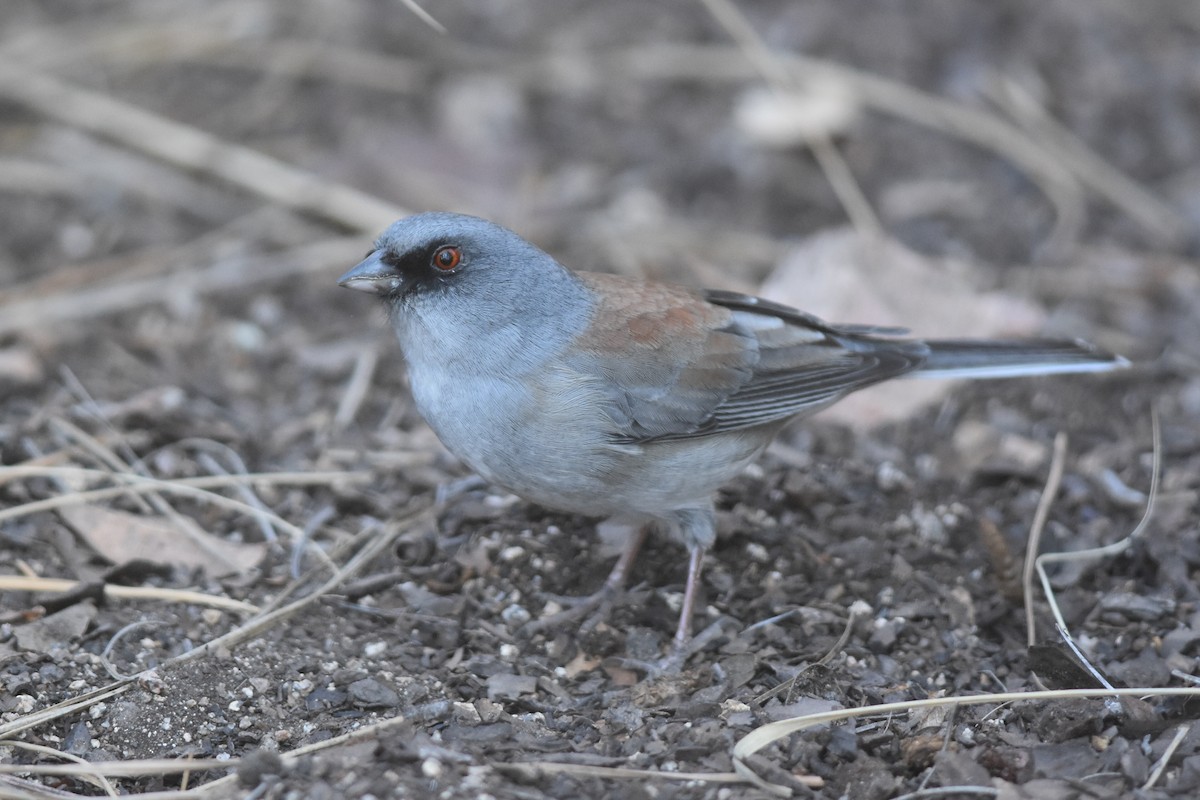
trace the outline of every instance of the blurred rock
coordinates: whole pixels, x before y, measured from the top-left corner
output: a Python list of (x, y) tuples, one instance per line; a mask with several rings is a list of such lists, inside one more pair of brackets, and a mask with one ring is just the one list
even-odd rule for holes
[(1015, 434), (1001, 431), (987, 423), (973, 420), (966, 420), (955, 429), (952, 439), (953, 446), (964, 467), (971, 472), (985, 472), (992, 474), (1030, 477), (1040, 474), (1048, 455), (1047, 444)]
[(0, 390), (9, 390), (19, 388), (36, 386), (44, 380), (45, 372), (41, 361), (31, 349), (17, 345), (0, 349)]
[(48, 654), (55, 647), (65, 648), (72, 639), (81, 635), (96, 616), (97, 608), (90, 602), (83, 602), (66, 608), (26, 625), (16, 626), (13, 630), (17, 645), (22, 650)]
[(357, 706), (370, 708), (387, 707), (396, 707), (400, 702), (400, 696), (395, 690), (383, 683), (372, 678), (365, 678), (349, 684), (348, 691), (352, 703)]
[(498, 75), (477, 74), (463, 76), (445, 85), (437, 95), (439, 128), (442, 134), (465, 152), (488, 157), (498, 157), (524, 139), (523, 128), (528, 114), (524, 98), (515, 82)]
[(1174, 613), (1176, 604), (1173, 598), (1145, 596), (1126, 592), (1102, 595), (1100, 602), (1100, 608), (1103, 618), (1119, 623), (1130, 621), (1151, 621), (1163, 618)]
[(857, 95), (841, 81), (826, 77), (818, 80), (810, 80), (796, 88), (780, 89), (759, 86), (749, 90), (740, 98), (735, 109), (735, 122), (739, 131), (756, 144), (770, 148), (780, 149), (801, 146), (813, 140), (831, 137), (845, 132), (856, 120), (860, 110)]

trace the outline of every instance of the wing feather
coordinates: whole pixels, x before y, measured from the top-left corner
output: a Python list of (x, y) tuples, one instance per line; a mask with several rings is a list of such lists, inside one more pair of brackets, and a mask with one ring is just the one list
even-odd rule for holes
[(610, 397), (610, 415), (619, 431), (613, 442), (626, 444), (695, 437), (777, 423), (790, 417), (815, 412), (855, 390), (921, 367), (929, 352), (922, 342), (875, 338), (899, 332), (893, 328), (839, 327), (787, 306), (732, 292), (712, 291), (702, 294), (680, 288), (607, 275), (580, 273), (600, 298), (588, 334), (588, 345), (578, 347), (579, 369), (602, 373)]

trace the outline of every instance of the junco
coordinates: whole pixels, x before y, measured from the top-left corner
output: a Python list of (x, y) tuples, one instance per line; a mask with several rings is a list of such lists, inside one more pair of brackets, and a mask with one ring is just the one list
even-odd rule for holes
[(512, 231), (479, 218), (449, 213), (424, 213), (397, 221), (380, 236), (369, 256), (339, 279), (339, 285), (380, 295), (405, 355), (417, 408), (447, 448), (488, 481), (544, 506), (612, 520), (635, 530), (603, 590), (582, 607), (593, 609), (621, 587), (649, 523), (657, 522), (689, 549), (689, 569), (674, 650), (677, 665), (685, 656), (704, 552), (715, 541), (713, 491), (740, 473), (788, 421), (814, 413), (858, 389), (899, 376), (984, 378), (1109, 370), (1129, 363), (1078, 340), (925, 340), (897, 338), (903, 331), (859, 325), (834, 325), (787, 306), (730, 291), (701, 291), (614, 275), (570, 271)]

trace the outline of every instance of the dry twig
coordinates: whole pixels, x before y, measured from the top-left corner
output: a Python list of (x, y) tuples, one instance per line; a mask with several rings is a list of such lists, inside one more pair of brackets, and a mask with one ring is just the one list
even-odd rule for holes
[[(241, 613), (256, 614), (261, 610), (255, 605), (225, 597), (185, 590), (156, 587), (128, 586), (105, 584), (103, 590), (107, 597), (124, 600), (153, 600), (165, 602), (204, 606)], [(63, 593), (78, 590), (85, 582), (63, 579), (30, 576), (0, 575), (0, 591), (11, 591), (53, 593)]]
[(746, 763), (747, 758), (786, 736), (818, 726), (844, 720), (895, 714), (906, 714), (916, 709), (921, 709), (1046, 700), (1062, 700), (1076, 698), (1100, 698), (1113, 695), (1125, 697), (1200, 697), (1200, 688), (1121, 688), (1116, 690), (1096, 689), (1083, 689), (1025, 692), (1009, 692), (983, 695), (936, 697), (917, 700), (864, 706), (810, 714), (766, 724), (754, 730), (736, 743), (732, 754), (735, 771), (749, 782), (773, 796), (791, 797), (790, 789), (766, 781), (754, 772)]
[(1161, 453), (1162, 449), (1160, 424), (1157, 411), (1153, 410), (1151, 416), (1154, 462), (1151, 468), (1151, 484), (1144, 514), (1130, 534), (1122, 539), (1104, 546), (1079, 551), (1047, 553), (1037, 556), (1034, 565), (1057, 624), (1065, 632), (1068, 628), (1057, 603), (1046, 569), (1047, 564), (1103, 558), (1118, 555), (1130, 547), (1137, 538), (1141, 536), (1153, 517), (1159, 486), (1161, 467)]
[[(1056, 153), (1049, 152), (1023, 130), (990, 112), (967, 106), (889, 79), (831, 61), (785, 53), (774, 53), (774, 57), (798, 78), (835, 80), (854, 93), (861, 105), (951, 135), (998, 154), (1026, 172), (1054, 204), (1059, 213), (1071, 214), (1069, 193), (1077, 190), (1071, 187), (1084, 186), (1115, 206), (1164, 244), (1180, 243), (1192, 233), (1191, 223), (1181, 213), (1109, 165), (1108, 170), (1121, 177), (1119, 189), (1110, 178), (1083, 170), (1077, 158), (1064, 163)], [(754, 74), (754, 68), (735, 56), (742, 52), (720, 46), (657, 44), (630, 48), (609, 58), (608, 65), (613, 72), (666, 80), (743, 81)]]
[(332, 265), (351, 263), (362, 255), (363, 241), (358, 236), (314, 242), (268, 255), (230, 257), (204, 268), (163, 276), (99, 285), (88, 285), (60, 293), (23, 299), (18, 296), (0, 304), (0, 334), (31, 327), (41, 328), (68, 321), (76, 322), (162, 302), (176, 292), (189, 291), (203, 295), (235, 290), (312, 271), (329, 270)]
[(1051, 465), (1045, 485), (1036, 510), (1027, 543), (1027, 547), (1023, 570), (1022, 582), (1027, 630), (1027, 646), (1032, 647), (1036, 642), (1036, 628), (1033, 604), (1033, 579), (1035, 563), (1040, 544), (1040, 540), (1063, 475), (1067, 442), (1067, 435), (1059, 431), (1054, 441)]
[[(807, 143), (851, 221), (863, 236), (874, 237), (882, 231), (882, 225), (841, 153), (828, 135), (818, 135), (811, 138)], [(731, 0), (699, 0), (736, 42), (764, 79), (779, 92), (797, 84), (796, 75), (770, 50), (739, 9)]]
[(233, 144), (203, 131), (101, 93), (69, 84), (47, 74), (26, 69), (16, 63), (0, 60), (0, 95), (64, 123), (109, 138), (182, 168), (207, 173), (292, 210), (324, 218), (353, 231), (374, 233), (407, 213), (403, 209), (355, 189), (322, 178), (244, 146)]
[[(410, 526), (422, 524), (431, 516), (432, 509), (428, 507), (416, 510), (402, 516), (382, 532), (371, 529), (364, 530), (355, 539), (354, 544), (362, 547), (347, 564), (340, 568), (313, 593), (284, 607), (265, 612), (234, 629), (193, 649), (163, 662), (159, 670), (206, 656), (222, 649), (231, 649), (319, 601), (368, 564)], [(71, 714), (77, 713), (99, 702), (104, 702), (128, 690), (136, 676), (91, 691), (81, 696), (32, 713), (0, 725), (0, 742), (24, 731)]]

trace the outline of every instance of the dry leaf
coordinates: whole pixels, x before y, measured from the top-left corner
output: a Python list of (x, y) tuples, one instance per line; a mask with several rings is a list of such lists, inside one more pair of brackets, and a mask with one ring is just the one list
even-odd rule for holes
[(60, 515), (94, 550), (113, 563), (121, 564), (137, 558), (187, 569), (202, 568), (212, 578), (246, 571), (256, 566), (265, 555), (267, 545), (230, 542), (200, 531), (189, 532), (163, 518), (138, 515), (97, 506), (79, 506), (60, 510)]
[(565, 667), (565, 676), (569, 679), (573, 679), (584, 673), (592, 671), (601, 664), (601, 659), (588, 657), (584, 652), (580, 651)]

